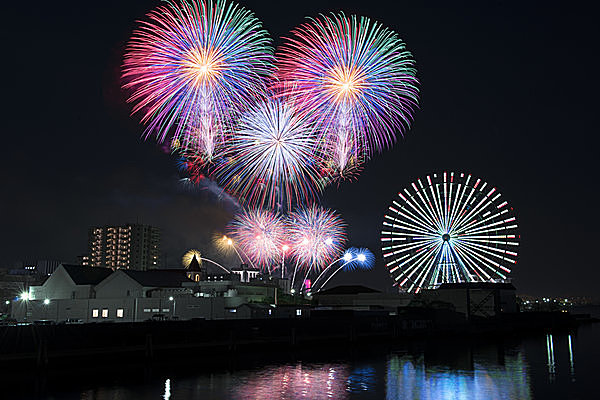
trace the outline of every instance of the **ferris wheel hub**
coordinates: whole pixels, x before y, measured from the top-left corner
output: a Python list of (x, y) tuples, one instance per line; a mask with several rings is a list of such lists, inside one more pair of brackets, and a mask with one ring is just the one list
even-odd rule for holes
[(444, 233), (442, 236), (442, 240), (445, 242), (449, 242), (451, 237), (450, 236), (448, 233)]

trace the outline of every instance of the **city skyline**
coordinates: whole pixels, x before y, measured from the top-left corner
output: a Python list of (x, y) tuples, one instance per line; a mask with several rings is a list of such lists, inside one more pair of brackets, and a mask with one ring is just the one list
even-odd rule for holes
[[(335, 2), (326, 6), (290, 4), (290, 18), (283, 18), (269, 5), (247, 1), (242, 4), (256, 12), (277, 39), (307, 16), (335, 8), (373, 17), (397, 31), (413, 52), (422, 84), (421, 109), (415, 113), (415, 124), (393, 148), (370, 161), (357, 180), (328, 188), (322, 196), (322, 205), (337, 210), (348, 223), (349, 245), (369, 247), (378, 257), (375, 270), (359, 275), (370, 285), (390, 290), (391, 281), (382, 261), (379, 239), (383, 217), (393, 196), (416, 179), (434, 172), (457, 171), (483, 177), (504, 193), (514, 207), (522, 236), (519, 260), (512, 274), (519, 293), (542, 295), (594, 295), (594, 281), (599, 277), (594, 267), (593, 241), (598, 220), (593, 210), (598, 191), (594, 178), (593, 98), (598, 82), (590, 67), (599, 57), (586, 51), (594, 40), (584, 16), (553, 2), (540, 9), (530, 5), (500, 4), (490, 8), (442, 6), (436, 10), (413, 4), (403, 5), (402, 13), (390, 12), (390, 5)], [(28, 28), (15, 25), (11, 28), (25, 39), (44, 36), (37, 56), (49, 62), (42, 77), (33, 67), (35, 58), (26, 50), (15, 46), (18, 79), (13, 80), (16, 104), (31, 104), (31, 93), (42, 93), (42, 102), (32, 114), (29, 107), (9, 113), (9, 126), (8, 155), (2, 162), (3, 178), (11, 195), (2, 200), (6, 216), (0, 236), (6, 245), (0, 263), (6, 264), (30, 257), (71, 260), (86, 250), (88, 226), (118, 224), (136, 220), (163, 228), (163, 248), (173, 266), (187, 249), (202, 247), (211, 258), (219, 256), (211, 245), (214, 233), (223, 232), (238, 204), (213, 184), (191, 192), (179, 186), (174, 159), (158, 150), (154, 142), (140, 139), (143, 129), (129, 114), (131, 110), (120, 88), (120, 66), (125, 44), (137, 21), (158, 3), (153, 1), (126, 5), (106, 3), (101, 7), (63, 9), (61, 5), (32, 10), (10, 5), (14, 14), (34, 19)], [(569, 47), (579, 83), (557, 81), (555, 74), (559, 69), (557, 48)], [(536, 24), (529, 24), (531, 14), (537, 16)]]

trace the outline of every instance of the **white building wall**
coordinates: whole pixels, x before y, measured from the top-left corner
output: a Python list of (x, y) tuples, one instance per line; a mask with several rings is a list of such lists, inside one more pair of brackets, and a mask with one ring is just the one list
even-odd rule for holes
[(66, 299), (52, 300), (46, 305), (43, 300), (25, 301), (19, 300), (12, 302), (11, 316), (20, 322), (31, 322), (43, 320), (48, 320), (60, 323), (69, 320), (78, 320), (84, 323), (97, 322), (137, 322), (149, 320), (158, 315), (162, 315), (166, 319), (188, 320), (193, 318), (214, 319), (225, 319), (225, 301), (223, 297), (212, 297), (206, 298), (189, 296), (170, 299), (166, 298), (132, 298), (110, 299)]
[(41, 286), (30, 286), (30, 300), (42, 300), (46, 298), (55, 299), (82, 299), (89, 298), (92, 292), (92, 285), (75, 285), (71, 278), (61, 265)]
[(125, 273), (119, 270), (117, 270), (95, 287), (96, 297), (98, 299), (131, 298), (144, 297), (144, 291), (142, 286), (138, 282), (131, 278)]

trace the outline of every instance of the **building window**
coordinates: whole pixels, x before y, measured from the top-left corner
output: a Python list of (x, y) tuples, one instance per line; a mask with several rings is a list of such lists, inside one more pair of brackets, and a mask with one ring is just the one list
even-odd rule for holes
[(151, 312), (151, 309), (147, 308), (146, 307), (143, 311), (147, 313)]
[(117, 309), (116, 312), (116, 317), (119, 318), (123, 318), (124, 314), (124, 310), (122, 309)]
[(97, 309), (93, 309), (92, 312), (92, 317), (94, 318), (98, 318), (99, 314), (99, 310)]
[(199, 282), (200, 278), (200, 276), (198, 275), (195, 276), (195, 281), (198, 282)]
[(296, 312), (296, 316), (300, 316), (302, 315), (302, 311), (301, 309), (297, 309)]
[(102, 318), (108, 318), (109, 313), (108, 310), (109, 309), (102, 309)]
[(152, 309), (152, 312), (158, 312), (161, 310), (157, 309)]

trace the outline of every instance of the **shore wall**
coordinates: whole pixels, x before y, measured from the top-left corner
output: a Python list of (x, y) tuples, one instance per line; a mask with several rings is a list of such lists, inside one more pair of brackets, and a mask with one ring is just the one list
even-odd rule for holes
[(576, 321), (566, 313), (527, 313), (506, 315), (500, 318), (467, 322), (461, 314), (428, 310), (389, 316), (384, 312), (313, 312), (310, 318), (168, 321), (125, 323), (97, 323), (73, 325), (28, 325), (0, 327), (0, 365), (11, 368), (18, 364), (41, 367), (81, 362), (92, 363), (99, 362), (118, 363), (151, 359), (186, 357), (201, 358), (236, 351), (260, 351), (267, 348), (291, 348), (305, 346), (346, 346), (355, 342), (397, 340), (401, 338), (425, 338), (432, 335), (473, 334), (503, 334), (528, 330), (566, 328), (576, 325)]

